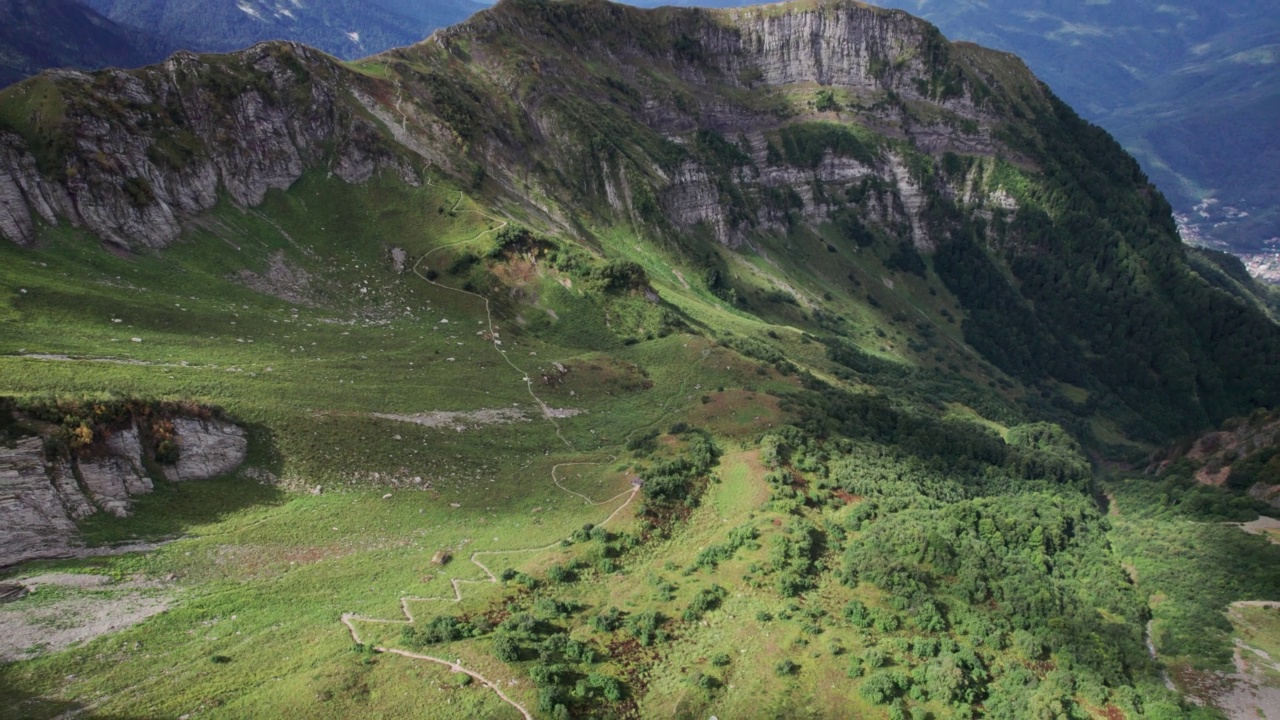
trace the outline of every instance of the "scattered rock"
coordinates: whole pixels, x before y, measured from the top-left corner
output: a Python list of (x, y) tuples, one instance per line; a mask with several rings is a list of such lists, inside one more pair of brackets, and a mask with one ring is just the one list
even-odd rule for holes
[(240, 472), (240, 476), (263, 484), (274, 485), (279, 484), (279, 478), (273, 473), (265, 469), (256, 467), (243, 468)]

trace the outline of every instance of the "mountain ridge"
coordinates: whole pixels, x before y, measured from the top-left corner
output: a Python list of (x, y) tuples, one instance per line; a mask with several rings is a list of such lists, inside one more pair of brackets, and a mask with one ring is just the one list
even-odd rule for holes
[[(724, 247), (745, 247), (757, 236), (828, 227), (852, 241), (891, 249), (894, 263), (923, 268), (918, 252), (932, 253), (939, 277), (971, 307), (965, 337), (1003, 370), (1030, 382), (1047, 375), (1072, 384), (1102, 382), (1140, 411), (1129, 420), (1135, 428), (1182, 427), (1243, 411), (1242, 402), (1268, 402), (1263, 377), (1280, 376), (1269, 349), (1254, 363), (1239, 345), (1211, 339), (1242, 332), (1274, 348), (1280, 339), (1267, 315), (1204, 281), (1188, 268), (1168, 204), (1108, 134), (1082, 121), (1011, 55), (948, 43), (934, 27), (905, 13), (840, 2), (718, 11), (671, 9), (647, 11), (605, 3), (508, 0), (422, 42), (345, 67), (300, 46), (273, 42), (229, 57), (182, 55), (157, 68), (91, 75), (53, 74), (7, 90), (0, 181), (0, 230), (13, 241), (30, 242), (36, 217), (49, 224), (64, 216), (122, 247), (167, 245), (181, 234), (180, 219), (210, 209), (223, 190), (239, 205), (256, 205), (268, 188), (286, 188), (308, 168), (324, 164), (341, 177), (359, 182), (386, 165), (412, 181), (412, 164), (433, 164), (490, 191), (498, 205), (531, 210), (572, 236), (591, 242), (575, 216), (637, 225), (696, 256), (700, 236)], [(124, 101), (126, 128), (90, 120)], [(38, 147), (75, 147), (63, 166)], [(1083, 362), (1064, 349), (1081, 344), (1103, 360)], [(1090, 263), (1109, 279), (1092, 281), (1075, 263)], [(1203, 321), (1197, 302), (1217, 306)], [(205, 88), (185, 99), (183, 83)], [(163, 143), (148, 128), (169, 128)]]

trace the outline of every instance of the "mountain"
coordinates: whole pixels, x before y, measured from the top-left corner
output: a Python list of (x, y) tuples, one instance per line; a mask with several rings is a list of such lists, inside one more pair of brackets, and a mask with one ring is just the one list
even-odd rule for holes
[[(1238, 333), (1272, 347), (1276, 326), (1256, 310), (1248, 312), (1189, 270), (1166, 204), (1114, 141), (1076, 116), (1010, 56), (946, 44), (936, 32), (916, 30), (930, 54), (918, 61), (878, 47), (854, 51), (820, 49), (784, 63), (768, 54), (796, 52), (787, 36), (824, 38), (827, 28), (761, 20), (755, 49), (737, 31), (723, 36), (694, 27), (705, 15), (671, 9), (654, 15), (577, 17), (607, 6), (515, 3), (483, 19), (438, 33), (432, 43), (377, 56), (349, 71), (290, 45), (278, 45), (227, 67), (192, 55), (175, 58), (162, 70), (107, 76), (135, 109), (119, 123), (84, 136), (78, 116), (103, 112), (105, 98), (84, 78), (48, 78), (5, 103), (11, 129), (3, 158), (15, 199), (0, 224), (11, 240), (31, 239), (30, 211), (53, 223), (62, 215), (122, 247), (163, 246), (178, 238), (182, 217), (210, 209), (222, 191), (251, 206), (271, 187), (285, 188), (336, 146), (333, 169), (347, 180), (363, 179), (385, 158), (410, 149), (456, 172), (482, 172), (513, 202), (531, 182), (554, 203), (537, 210), (569, 229), (568, 215), (642, 223), (655, 233), (736, 248), (764, 236), (803, 232), (879, 248), (927, 279), (919, 253), (932, 254), (934, 270), (969, 313), (962, 325), (966, 341), (1006, 373), (1034, 383), (1048, 377), (1112, 396), (1134, 410), (1133, 427), (1185, 429), (1244, 410), (1244, 403), (1267, 402), (1275, 361), (1223, 336)], [(198, 104), (164, 73), (187, 75), (199, 87), (269, 79), (267, 100), (208, 91)], [(642, 33), (591, 33), (600, 21), (643, 22), (640, 17), (660, 17), (675, 25), (673, 44), (659, 43)], [(657, 68), (647, 74), (592, 67), (620, 53)], [(497, 45), (503, 37), (521, 38), (499, 56), (472, 57), (460, 44), (465, 41)], [(908, 22), (903, 14), (881, 13), (884, 23)], [(38, 109), (51, 102), (64, 109), (53, 117)], [(88, 160), (104, 152), (114, 160), (104, 166)], [(395, 131), (403, 142), (373, 142)], [(222, 136), (241, 138), (231, 154)], [(562, 51), (577, 42), (583, 58)], [(64, 165), (56, 151), (73, 149)]]
[[(1187, 240), (1248, 256), (1274, 256), (1280, 233), (1280, 203), (1273, 188), (1280, 187), (1273, 119), (1280, 110), (1280, 65), (1276, 61), (1280, 40), (1280, 19), (1264, 4), (1238, 0), (1223, 3), (1189, 0), (1174, 2), (1042, 2), (886, 0), (880, 5), (909, 11), (934, 23), (949, 37), (1017, 53), (1061, 97), (1086, 118), (1104, 127), (1137, 157), (1156, 184), (1172, 201)], [(748, 3), (732, 0), (679, 3), (728, 8)], [(663, 3), (636, 2), (644, 7)]]
[[(75, 531), (53, 573), (32, 562), (6, 573), (5, 615), (28, 630), (0, 640), (0, 701), (26, 715), (368, 716), (431, 712), (444, 717), (738, 717), (810, 715), (818, 717), (1215, 717), (1212, 707), (1266, 708), (1275, 681), (1262, 667), (1233, 665), (1236, 641), (1266, 651), (1276, 620), (1252, 603), (1280, 598), (1280, 548), (1233, 525), (1270, 508), (1238, 487), (1199, 487), (1191, 473), (1144, 474), (1152, 453), (1280, 402), (1280, 331), (1271, 297), (1231, 257), (1181, 244), (1170, 205), (1111, 136), (1080, 118), (1011, 54), (946, 40), (936, 27), (905, 13), (843, 0), (727, 10), (640, 9), (593, 0), (507, 0), (420, 43), (349, 63), (296, 43), (270, 42), (224, 56), (183, 52), (140, 70), (50, 71), (0, 91), (0, 443), (0, 511)], [(242, 467), (221, 478), (171, 483), (163, 468), (197, 453), (174, 423), (206, 413), (235, 424), (248, 443)], [(82, 470), (112, 461), (125, 438), (153, 492), (130, 494), (127, 517), (58, 518), (59, 498), (96, 498)], [(127, 616), (134, 625), (112, 632), (86, 618)], [(155, 542), (143, 555), (88, 555)]]
[(72, 0), (3, 0), (0, 4), (0, 88), (50, 67), (98, 68), (107, 66), (134, 67), (163, 58), (163, 44), (141, 32), (120, 26)]
[(355, 59), (394, 47), (418, 42), (439, 27), (459, 22), (483, 6), (462, 0), (423, 3), (398, 0), (327, 0), (318, 3), (269, 0), (249, 0), (211, 3), (186, 0), (88, 0), (87, 4), (121, 25), (147, 29), (176, 46), (196, 51), (215, 52), (235, 50), (266, 40), (290, 40), (304, 43), (345, 59)]
[(1018, 53), (1055, 91), (1088, 118), (1106, 128), (1141, 161), (1158, 186), (1171, 198), (1191, 238), (1247, 254), (1262, 251), (1280, 235), (1280, 204), (1273, 188), (1280, 186), (1280, 149), (1274, 141), (1271, 120), (1280, 108), (1280, 71), (1275, 59), (1280, 48), (1280, 18), (1259, 3), (1186, 0), (1180, 2), (1092, 3), (931, 3), (926, 0), (908, 0), (886, 4), (923, 15), (951, 36)]

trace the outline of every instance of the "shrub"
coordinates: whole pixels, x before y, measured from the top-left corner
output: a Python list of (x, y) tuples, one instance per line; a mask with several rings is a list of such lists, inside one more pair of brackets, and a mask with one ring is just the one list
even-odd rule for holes
[(514, 638), (504, 634), (499, 634), (494, 639), (492, 647), (493, 653), (498, 660), (509, 663), (520, 661), (522, 653), (519, 645)]
[(611, 607), (603, 611), (592, 617), (590, 623), (593, 628), (600, 632), (611, 632), (622, 626), (622, 613), (617, 607)]
[(643, 645), (647, 646), (667, 640), (668, 635), (660, 628), (666, 619), (661, 613), (653, 610), (635, 614), (626, 619), (625, 624), (629, 632)]

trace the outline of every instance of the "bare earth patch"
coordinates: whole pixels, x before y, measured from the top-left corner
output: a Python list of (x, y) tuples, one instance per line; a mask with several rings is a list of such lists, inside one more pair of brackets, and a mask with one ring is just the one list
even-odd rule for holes
[[(509, 408), (488, 408), (471, 411), (435, 411), (410, 415), (382, 413), (371, 413), (371, 416), (382, 419), (416, 424), (434, 428), (452, 428), (460, 430), (495, 424), (509, 424), (515, 422), (530, 422), (532, 418), (524, 409), (516, 407)], [(553, 418), (568, 418), (580, 414), (582, 410), (545, 407), (538, 414)]]
[[(156, 591), (164, 585), (153, 581), (138, 580), (116, 583), (104, 576), (59, 573), (14, 580), (33, 591), (21, 601), (0, 606), (0, 662), (28, 659), (92, 640), (104, 634), (125, 629), (167, 609), (172, 599)], [(77, 593), (45, 603), (40, 592), (41, 587), (66, 588)]]
[(1240, 526), (1243, 530), (1252, 534), (1256, 534), (1266, 536), (1274, 543), (1280, 544), (1280, 519), (1261, 515), (1256, 519), (1246, 523), (1241, 523)]
[(283, 252), (278, 252), (269, 259), (265, 274), (259, 274), (244, 268), (234, 275), (230, 279), (255, 291), (282, 299), (295, 304), (310, 306), (316, 306), (312, 296), (311, 277), (307, 272), (288, 263)]

